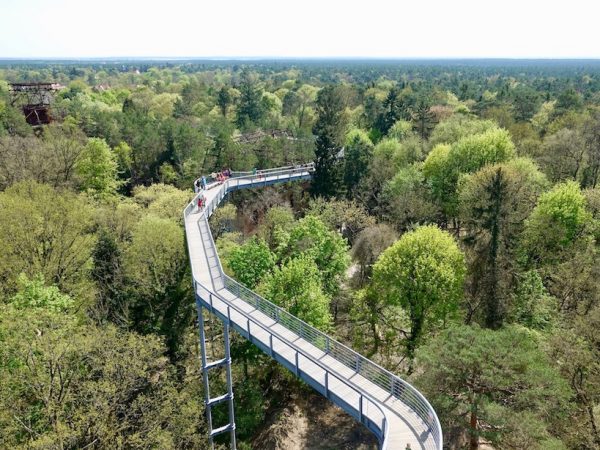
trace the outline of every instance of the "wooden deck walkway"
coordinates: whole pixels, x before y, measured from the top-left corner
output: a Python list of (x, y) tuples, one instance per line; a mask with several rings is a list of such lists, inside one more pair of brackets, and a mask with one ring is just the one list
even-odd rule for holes
[(246, 338), (370, 429), (379, 438), (382, 449), (405, 449), (409, 442), (412, 449), (442, 449), (441, 429), (436, 414), (424, 398), (412, 386), (330, 338), (298, 320), (238, 284), (223, 273), (208, 225), (208, 218), (229, 191), (310, 178), (312, 171), (299, 168), (293, 169), (271, 170), (256, 176), (235, 178), (200, 193), (206, 197), (206, 208), (199, 212), (194, 199), (184, 211), (186, 235), (197, 301), (221, 319), (227, 322)]

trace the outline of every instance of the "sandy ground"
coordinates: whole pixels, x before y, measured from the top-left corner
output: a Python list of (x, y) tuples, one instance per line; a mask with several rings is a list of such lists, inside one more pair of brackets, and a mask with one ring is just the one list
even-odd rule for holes
[(266, 426), (255, 438), (252, 442), (252, 447), (257, 450), (377, 450), (377, 439), (363, 426), (357, 423), (353, 418), (318, 394), (304, 392), (297, 395), (284, 407), (275, 409), (268, 420)]

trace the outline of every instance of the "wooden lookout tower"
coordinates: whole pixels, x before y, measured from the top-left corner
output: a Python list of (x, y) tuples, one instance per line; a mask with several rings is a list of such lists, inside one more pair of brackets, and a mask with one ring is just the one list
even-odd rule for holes
[(52, 119), (50, 112), (50, 105), (52, 101), (54, 92), (62, 88), (61, 84), (55, 83), (10, 83), (12, 99), (10, 103), (14, 106), (20, 106), (26, 119), (27, 123), (33, 126), (37, 126), (50, 123)]

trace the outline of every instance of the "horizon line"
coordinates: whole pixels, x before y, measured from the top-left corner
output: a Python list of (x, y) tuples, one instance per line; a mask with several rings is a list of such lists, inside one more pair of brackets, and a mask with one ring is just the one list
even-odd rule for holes
[(257, 56), (22, 56), (0, 56), (0, 61), (38, 61), (42, 60), (57, 61), (106, 60), (135, 60), (158, 61), (191, 61), (196, 60), (219, 61), (270, 60), (365, 60), (388, 61), (452, 61), (477, 60), (500, 61), (529, 61), (533, 60), (544, 61), (600, 61), (600, 56), (580, 57), (565, 57), (529, 56), (525, 57), (515, 56), (398, 56), (301, 56), (255, 55)]

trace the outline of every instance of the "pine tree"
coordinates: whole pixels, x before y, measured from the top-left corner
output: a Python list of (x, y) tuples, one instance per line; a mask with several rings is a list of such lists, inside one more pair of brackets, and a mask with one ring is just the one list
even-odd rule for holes
[(97, 242), (92, 255), (94, 263), (94, 267), (91, 274), (95, 282), (98, 290), (98, 300), (93, 311), (97, 320), (102, 321), (107, 320), (120, 325), (125, 325), (127, 320), (127, 315), (126, 306), (123, 302), (124, 281), (122, 271), (122, 255), (115, 237), (109, 232), (103, 229), (99, 233)]
[(312, 189), (314, 196), (335, 197), (343, 191), (343, 168), (338, 156), (341, 149), (346, 125), (345, 108), (345, 103), (338, 87), (329, 86), (324, 88), (319, 92), (316, 103), (318, 118), (313, 128), (313, 132), (316, 136), (316, 146), (315, 150), (316, 158)]
[(242, 81), (239, 87), (241, 94), (239, 105), (237, 112), (236, 125), (240, 128), (247, 128), (252, 125), (258, 125), (265, 115), (265, 110), (261, 100), (262, 98), (262, 91), (258, 85), (252, 80), (249, 74), (245, 73), (242, 77)]

